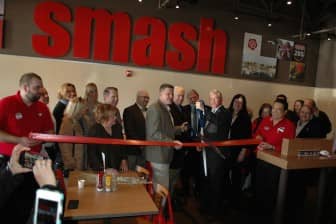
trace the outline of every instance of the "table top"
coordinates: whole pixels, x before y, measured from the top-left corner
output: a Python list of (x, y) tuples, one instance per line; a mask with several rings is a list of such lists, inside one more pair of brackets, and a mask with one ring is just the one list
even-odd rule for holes
[[(74, 171), (71, 172), (68, 180), (66, 196), (66, 201), (64, 215), (64, 219), (77, 220), (81, 220), (100, 219), (117, 217), (136, 216), (149, 215), (158, 213), (158, 210), (145, 188), (143, 184), (118, 184), (118, 189), (114, 192), (96, 192), (96, 174), (86, 172)], [(68, 209), (67, 207), (70, 200), (79, 200), (78, 209)], [(77, 184), (77, 179), (84, 179), (86, 180), (84, 189), (78, 189)], [(128, 172), (122, 176), (134, 176), (134, 172)]]
[(271, 151), (267, 150), (259, 150), (257, 153), (257, 158), (264, 161), (274, 165), (283, 169), (291, 170), (300, 169), (320, 168), (335, 167), (336, 167), (336, 156), (334, 155), (330, 157), (305, 157), (289, 156), (281, 155), (280, 152)]

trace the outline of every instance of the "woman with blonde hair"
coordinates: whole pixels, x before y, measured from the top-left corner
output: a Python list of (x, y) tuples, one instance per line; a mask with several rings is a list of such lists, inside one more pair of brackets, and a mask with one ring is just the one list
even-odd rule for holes
[[(64, 112), (64, 115), (62, 123), (59, 134), (62, 135), (83, 136), (84, 134), (86, 119), (87, 107), (84, 100), (76, 97), (70, 100)], [(82, 170), (84, 167), (84, 144), (59, 143), (59, 145), (65, 169), (74, 170), (74, 169), (78, 170)]]
[(98, 89), (96, 84), (92, 82), (86, 84), (85, 88), (84, 97), (85, 100), (88, 108), (89, 127), (91, 127), (94, 123), (95, 125), (95, 117), (94, 112), (98, 104), (99, 104), (98, 99)]
[[(92, 169), (97, 170), (103, 167), (102, 153), (106, 154), (105, 155), (105, 162), (106, 168), (113, 168), (118, 170), (127, 171), (128, 167), (125, 150), (123, 150), (123, 147), (118, 145), (88, 144), (89, 166)], [(110, 104), (98, 104), (95, 113), (96, 123), (89, 130), (89, 137), (112, 138), (123, 139), (122, 131), (120, 125), (116, 125), (116, 115), (117, 109)]]
[(64, 111), (70, 99), (71, 99), (77, 96), (75, 85), (71, 83), (63, 83), (59, 89), (57, 95), (57, 96), (59, 100), (56, 105), (53, 111), (53, 115), (55, 119), (56, 123), (56, 134), (60, 133), (59, 132), (63, 117)]

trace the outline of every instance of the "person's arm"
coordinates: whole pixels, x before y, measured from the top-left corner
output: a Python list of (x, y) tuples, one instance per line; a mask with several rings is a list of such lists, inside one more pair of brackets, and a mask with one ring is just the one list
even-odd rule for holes
[(17, 175), (22, 173), (31, 172), (31, 170), (26, 168), (22, 167), (19, 163), (20, 154), (24, 151), (29, 151), (30, 149), (21, 145), (16, 145), (13, 150), (12, 155), (9, 161), (6, 166), (2, 167), (0, 171), (0, 210), (5, 206), (7, 201), (10, 197), (11, 195), (16, 189), (24, 180), (24, 177), (21, 175)]
[(19, 144), (26, 147), (32, 147), (37, 145), (41, 143), (41, 141), (28, 138), (29, 137), (19, 137), (9, 134), (6, 132), (2, 130), (0, 130), (0, 141), (16, 144)]
[(51, 165), (52, 163), (50, 159), (46, 160), (36, 160), (33, 168), (33, 172), (36, 182), (40, 185), (38, 186), (42, 187), (46, 185), (52, 186), (56, 186), (56, 179)]

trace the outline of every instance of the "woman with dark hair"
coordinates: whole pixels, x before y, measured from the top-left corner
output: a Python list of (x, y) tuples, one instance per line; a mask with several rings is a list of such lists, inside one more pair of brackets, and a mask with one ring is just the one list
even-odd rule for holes
[(254, 135), (259, 126), (262, 120), (266, 117), (271, 116), (272, 106), (272, 105), (268, 103), (263, 103), (265, 104), (262, 104), (259, 110), (258, 114), (259, 116), (253, 121), (252, 126), (252, 132)]
[[(229, 134), (228, 138), (233, 140), (234, 139), (244, 139), (251, 138), (252, 134), (251, 125), (251, 121), (247, 109), (246, 97), (242, 94), (238, 94), (233, 97), (229, 107), (229, 111), (231, 116), (231, 122)], [(242, 173), (243, 163), (245, 160), (247, 152), (247, 148), (243, 146), (239, 146), (235, 147), (231, 147), (230, 152), (230, 159), (231, 181), (231, 186), (232, 194), (230, 194), (232, 203), (239, 203), (240, 195), (242, 187)]]

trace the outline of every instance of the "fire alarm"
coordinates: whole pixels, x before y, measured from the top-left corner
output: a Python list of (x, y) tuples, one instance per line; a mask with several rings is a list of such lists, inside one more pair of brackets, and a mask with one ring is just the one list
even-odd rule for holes
[(126, 70), (125, 74), (126, 76), (127, 77), (131, 77), (133, 74), (131, 70)]

